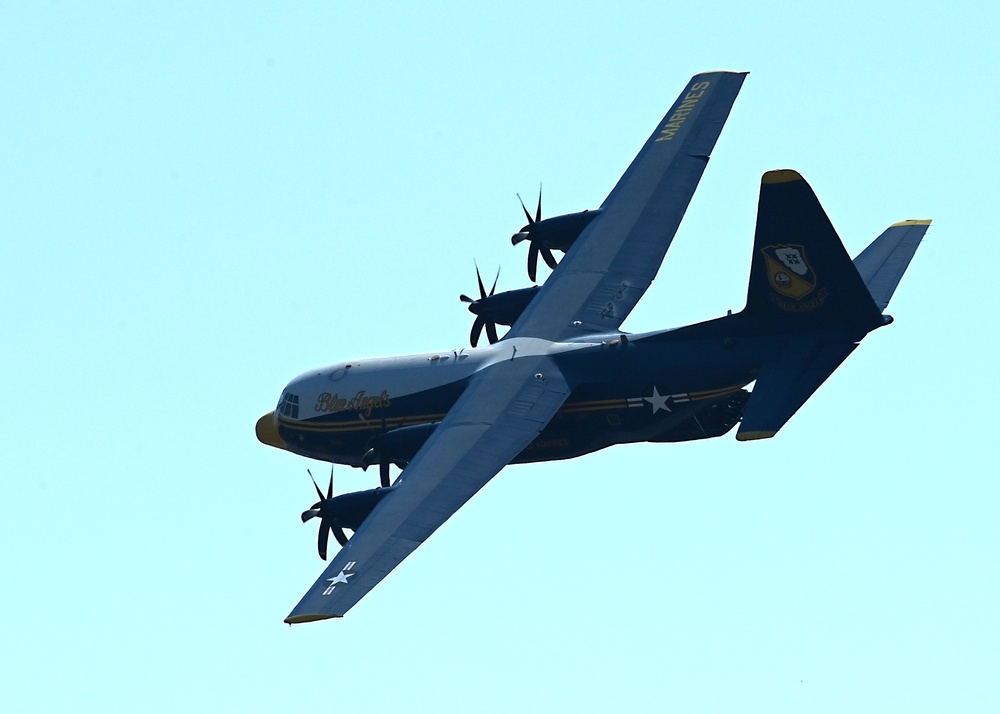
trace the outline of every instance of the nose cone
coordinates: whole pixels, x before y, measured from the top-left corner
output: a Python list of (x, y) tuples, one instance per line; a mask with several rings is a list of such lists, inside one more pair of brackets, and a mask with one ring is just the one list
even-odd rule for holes
[(286, 445), (278, 433), (275, 413), (273, 411), (264, 415), (257, 421), (255, 429), (258, 440), (262, 443), (280, 449), (287, 449)]

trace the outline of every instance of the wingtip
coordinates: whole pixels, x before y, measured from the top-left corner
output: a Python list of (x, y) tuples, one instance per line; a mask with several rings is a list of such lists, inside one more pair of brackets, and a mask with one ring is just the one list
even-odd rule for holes
[(913, 226), (922, 225), (927, 226), (931, 224), (932, 220), (930, 219), (917, 219), (915, 220), (906, 220), (895, 223), (890, 227), (898, 227)]
[(733, 70), (723, 70), (713, 70), (701, 72), (695, 76), (702, 76), (718, 74), (723, 74), (738, 75), (745, 76), (749, 74), (749, 71)]
[(339, 619), (343, 617), (342, 615), (319, 613), (308, 613), (310, 614), (290, 615), (283, 621), (288, 624), (299, 624), (309, 622), (331, 619)]

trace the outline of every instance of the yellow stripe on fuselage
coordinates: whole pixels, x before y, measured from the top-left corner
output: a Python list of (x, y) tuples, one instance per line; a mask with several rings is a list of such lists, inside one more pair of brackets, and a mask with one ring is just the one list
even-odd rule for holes
[(627, 409), (628, 405), (626, 399), (612, 399), (610, 400), (604, 400), (584, 402), (567, 403), (558, 411), (556, 416), (573, 413), (614, 409)]
[(743, 385), (737, 385), (713, 390), (698, 392), (691, 392), (688, 396), (692, 401), (710, 399), (716, 398), (739, 391)]
[[(314, 433), (344, 433), (371, 430), (393, 429), (437, 422), (444, 418), (444, 413), (431, 414), (399, 415), (382, 419), (376, 418), (354, 421), (329, 422), (310, 420), (296, 420), (281, 416), (277, 417), (279, 425), (288, 429)], [(623, 410), (628, 408), (627, 400), (623, 398), (594, 400), (567, 403), (557, 412), (556, 416), (596, 411)], [(705, 391), (688, 393), (691, 401), (714, 399), (738, 391), (742, 385)]]
[(291, 429), (308, 432), (321, 433), (348, 432), (370, 430), (391, 429), (440, 421), (446, 415), (442, 414), (423, 414), (425, 415), (399, 416), (383, 419), (374, 419), (362, 421), (338, 422), (323, 422), (307, 420), (296, 420), (279, 417), (280, 426)]

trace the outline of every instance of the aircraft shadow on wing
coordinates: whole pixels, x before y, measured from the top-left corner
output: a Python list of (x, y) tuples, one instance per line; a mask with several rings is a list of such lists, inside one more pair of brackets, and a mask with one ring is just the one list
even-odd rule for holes
[[(542, 219), (541, 192), (534, 216), (521, 204), (528, 222), (512, 237), (513, 244), (528, 242), (528, 276), (534, 283), (539, 255), (554, 270), (544, 284), (496, 294), (496, 279), (488, 292), (477, 267), (478, 297), (461, 296), (475, 317), (470, 338), (473, 349), (341, 362), (302, 374), (285, 387), (276, 408), (259, 419), (255, 429), (260, 442), (307, 457), (360, 468), (378, 465), (379, 488), (335, 496), (332, 476), (325, 494), (314, 481), (318, 499), (301, 520), (319, 519), (318, 551), (325, 560), (331, 531), (342, 548), (286, 619), (289, 624), (342, 616), (507, 464), (574, 458), (613, 445), (637, 442), (674, 442), (722, 436), (737, 426), (738, 441), (772, 438), (868, 333), (893, 321), (883, 312), (931, 221), (911, 220), (893, 224), (852, 262), (810, 186), (795, 170), (768, 171), (762, 177), (746, 307), (741, 312), (677, 329), (628, 335), (619, 328), (656, 275), (742, 85), (746, 73), (716, 72), (693, 76), (599, 209)], [(490, 344), (475, 349), (484, 331)], [(497, 325), (512, 326), (501, 340)], [(566, 253), (557, 263), (553, 250)]]

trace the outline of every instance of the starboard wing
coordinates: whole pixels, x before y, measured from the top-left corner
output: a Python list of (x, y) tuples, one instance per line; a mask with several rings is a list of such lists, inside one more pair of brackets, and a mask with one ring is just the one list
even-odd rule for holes
[(544, 356), (525, 356), (496, 363), (478, 373), (415, 458), (407, 466), (391, 494), (381, 501), (284, 621), (298, 623), (342, 616), (538, 436), (572, 390), (552, 359)]
[(717, 72), (694, 75), (601, 206), (601, 214), (589, 223), (507, 336), (527, 336), (559, 341), (586, 332), (616, 331), (653, 280), (690, 201), (747, 73)]

